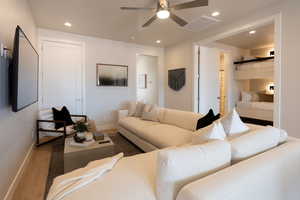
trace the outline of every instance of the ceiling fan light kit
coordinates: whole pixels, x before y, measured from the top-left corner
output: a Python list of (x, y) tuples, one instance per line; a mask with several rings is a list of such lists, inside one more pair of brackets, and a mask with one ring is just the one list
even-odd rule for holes
[(170, 12), (167, 10), (161, 10), (156, 13), (156, 14), (159, 19), (166, 19), (170, 17)]
[[(208, 6), (208, 0), (197, 0), (191, 1), (184, 3), (179, 4), (170, 6), (170, 4), (168, 0), (158, 0), (156, 11), (156, 14), (147, 21), (142, 27), (146, 27), (152, 24), (157, 18), (161, 19), (165, 19), (169, 18), (171, 19), (180, 26), (184, 26), (188, 24), (185, 20), (178, 16), (173, 13), (173, 11), (178, 10), (193, 8), (199, 7)], [(127, 7), (121, 7), (122, 10), (156, 10), (153, 8), (147, 8)]]

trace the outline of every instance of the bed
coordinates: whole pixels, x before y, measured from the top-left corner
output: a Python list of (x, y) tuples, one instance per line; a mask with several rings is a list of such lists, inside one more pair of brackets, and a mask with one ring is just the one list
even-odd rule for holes
[(241, 117), (253, 119), (262, 120), (271, 122), (273, 121), (273, 117), (274, 103), (272, 102), (249, 102), (239, 101), (237, 104), (237, 110)]
[(260, 62), (256, 62), (246, 63), (239, 65), (237, 65), (235, 73), (235, 79), (238, 80), (258, 79), (273, 79), (274, 75), (274, 60), (268, 60), (266, 61)]

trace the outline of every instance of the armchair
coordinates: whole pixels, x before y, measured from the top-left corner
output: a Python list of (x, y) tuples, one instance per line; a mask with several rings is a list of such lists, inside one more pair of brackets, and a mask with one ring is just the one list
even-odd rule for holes
[[(53, 114), (51, 109), (46, 109), (48, 110), (43, 110), (39, 111), (39, 117), (37, 121), (36, 122), (36, 146), (41, 146), (41, 145), (49, 143), (62, 137), (66, 137), (75, 133), (76, 132), (72, 129), (72, 125), (68, 126), (66, 126), (66, 122), (61, 120), (54, 120), (53, 118)], [(86, 115), (71, 115), (72, 119), (77, 120), (75, 119), (83, 119), (87, 123), (88, 119)], [(40, 133), (44, 133), (44, 135), (52, 136), (52, 138), (48, 140), (44, 141), (40, 141), (41, 137)], [(63, 128), (55, 129), (55, 123), (59, 123), (63, 124)]]

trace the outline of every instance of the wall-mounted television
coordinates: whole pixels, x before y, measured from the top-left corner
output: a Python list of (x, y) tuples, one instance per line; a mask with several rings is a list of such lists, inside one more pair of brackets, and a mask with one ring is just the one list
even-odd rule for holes
[(25, 34), (19, 26), (17, 26), (15, 34), (13, 52), (11, 67), (11, 97), (12, 109), (15, 113), (37, 102), (38, 100), (38, 78), (39, 58), (38, 54), (29, 40)]

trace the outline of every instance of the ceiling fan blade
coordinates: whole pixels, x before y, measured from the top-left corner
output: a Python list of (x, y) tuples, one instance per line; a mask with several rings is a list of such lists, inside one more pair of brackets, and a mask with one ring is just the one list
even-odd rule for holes
[(146, 27), (153, 23), (157, 18), (157, 16), (155, 15), (149, 19), (142, 27)]
[(120, 7), (121, 10), (155, 10), (155, 8), (149, 8), (135, 7)]
[(183, 26), (187, 25), (189, 23), (187, 22), (181, 18), (176, 15), (172, 13), (170, 13), (170, 18), (178, 24), (178, 25)]
[(172, 6), (173, 9), (178, 10), (192, 8), (206, 6), (208, 6), (208, 0), (195, 0), (193, 1), (184, 3)]

